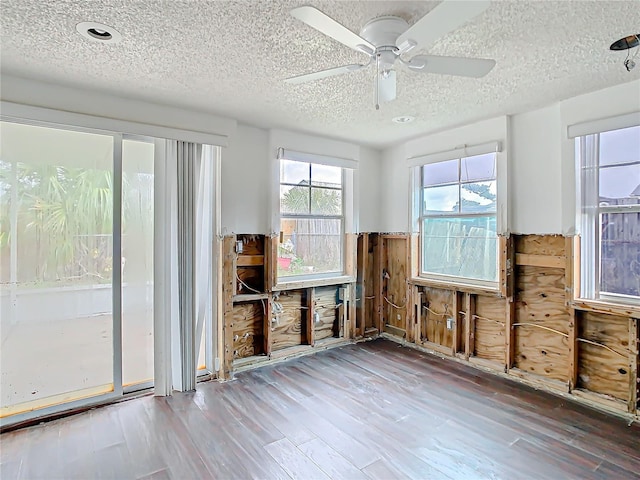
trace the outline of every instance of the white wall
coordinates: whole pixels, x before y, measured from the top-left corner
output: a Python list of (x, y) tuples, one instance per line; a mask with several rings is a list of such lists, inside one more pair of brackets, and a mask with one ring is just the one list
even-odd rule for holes
[[(178, 129), (215, 135), (229, 136), (234, 132), (237, 123), (235, 120), (207, 113), (160, 105), (142, 101), (114, 96), (87, 90), (51, 84), (12, 76), (2, 75), (0, 97), (4, 101), (19, 104), (89, 115), (103, 118)], [(114, 127), (107, 121), (104, 128), (119, 131), (116, 122), (111, 122)]]
[(386, 149), (382, 153), (381, 159), (379, 187), (382, 204), (380, 209), (379, 232), (409, 232), (409, 201), (410, 171), (406, 164), (406, 148), (405, 144)]
[(417, 138), (383, 151), (380, 172), (383, 203), (381, 209), (381, 231), (409, 232), (409, 169), (406, 165), (406, 159), (418, 155), (452, 149), (463, 144), (476, 144), (491, 140), (501, 140), (500, 135), (504, 135), (507, 141), (508, 182), (509, 210), (507, 214), (509, 231), (522, 234), (562, 234), (569, 235), (575, 233), (575, 212), (576, 182), (574, 142), (567, 137), (567, 127), (574, 124), (628, 113), (640, 110), (640, 79), (631, 82), (565, 100), (547, 107), (509, 117), (501, 117)]
[(562, 133), (559, 107), (557, 104), (550, 107), (511, 117), (511, 136), (510, 177), (512, 196), (512, 206), (511, 231), (520, 234), (546, 234), (562, 232), (562, 188), (561, 139)]
[(379, 232), (381, 227), (381, 219), (380, 215), (382, 204), (382, 198), (380, 184), (380, 179), (381, 155), (379, 151), (371, 148), (362, 147), (360, 150), (360, 159), (358, 173), (357, 177), (358, 181), (357, 191), (358, 195), (357, 203), (359, 212), (359, 220), (358, 231), (363, 232)]
[(244, 234), (264, 234), (268, 233), (270, 178), (270, 159), (268, 155), (269, 134), (266, 130), (239, 124), (235, 133), (229, 140), (229, 146), (222, 151), (221, 180), (221, 204), (222, 216), (221, 220), (222, 234), (227, 235), (233, 233)]

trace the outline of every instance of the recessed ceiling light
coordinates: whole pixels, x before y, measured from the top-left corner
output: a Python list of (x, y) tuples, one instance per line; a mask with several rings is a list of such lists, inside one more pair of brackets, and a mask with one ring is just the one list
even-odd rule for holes
[(399, 117), (395, 117), (391, 120), (395, 123), (402, 124), (410, 123), (414, 121), (416, 117), (410, 116), (397, 116)]
[(610, 45), (610, 50), (618, 51), (630, 49), (636, 47), (640, 44), (640, 34), (636, 34), (634, 35), (630, 35), (620, 39), (614, 42)]
[(90, 41), (104, 43), (118, 43), (122, 38), (120, 33), (114, 28), (107, 25), (96, 22), (82, 22), (76, 25), (76, 29), (78, 33)]

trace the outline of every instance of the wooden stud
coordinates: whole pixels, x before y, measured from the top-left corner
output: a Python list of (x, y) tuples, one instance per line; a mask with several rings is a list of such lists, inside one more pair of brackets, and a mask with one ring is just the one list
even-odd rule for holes
[(419, 276), (420, 272), (420, 261), (419, 234), (413, 234), (408, 238), (410, 239), (409, 250), (409, 266), (408, 273), (409, 278), (415, 278)]
[(640, 372), (638, 371), (639, 361), (640, 339), (639, 335), (640, 331), (640, 319), (636, 318), (629, 318), (629, 325), (629, 390), (628, 411), (631, 413), (638, 413), (638, 391), (640, 387)]
[(276, 284), (277, 278), (277, 270), (278, 246), (279, 236), (267, 237), (265, 239), (265, 276), (265, 292), (272, 292)]
[(269, 294), (264, 304), (265, 308), (265, 313), (263, 321), (263, 331), (264, 351), (268, 358), (271, 356), (272, 346), (272, 327), (271, 329), (272, 321), (272, 303), (271, 298), (273, 297)]
[(414, 303), (413, 301), (414, 319), (414, 342), (418, 344), (422, 344), (422, 334), (421, 330), (422, 324), (422, 294), (417, 286), (413, 286), (413, 295)]
[(345, 275), (355, 277), (356, 273), (356, 253), (357, 235), (352, 233), (345, 235)]
[[(357, 309), (356, 290), (356, 286), (354, 283), (346, 285), (346, 291), (348, 295), (348, 320), (349, 330), (346, 336), (348, 338), (355, 338), (356, 334), (356, 325), (357, 315), (356, 313)], [(364, 327), (363, 329), (363, 335), (364, 333)]]
[(310, 288), (306, 290), (307, 296), (306, 312), (307, 314), (307, 343), (311, 346), (315, 346), (315, 324), (314, 320), (315, 308), (316, 301), (315, 300), (315, 288)]
[(223, 244), (223, 288), (224, 320), (223, 324), (224, 350), (223, 363), (221, 371), (222, 377), (226, 379), (230, 378), (232, 374), (233, 352), (233, 297), (236, 291), (236, 280), (235, 276), (236, 268), (235, 261), (236, 257), (235, 248), (236, 237), (234, 235), (224, 237)]
[(535, 266), (553, 268), (565, 268), (566, 260), (565, 256), (541, 255), (516, 253), (516, 265)]
[(404, 304), (407, 306), (405, 314), (405, 320), (406, 340), (413, 343), (415, 339), (414, 334), (415, 330), (414, 326), (415, 324), (414, 317), (415, 311), (413, 308), (409, 308), (410, 305), (413, 305), (414, 293), (416, 293), (409, 283), (409, 279), (411, 275), (411, 248), (412, 244), (411, 242), (412, 236), (410, 235), (405, 238), (405, 248), (406, 252), (405, 259), (405, 289), (406, 295)]
[(366, 328), (366, 323), (367, 303), (366, 298), (367, 294), (366, 281), (368, 258), (368, 233), (361, 233), (358, 239), (357, 272), (356, 280), (359, 287), (360, 300), (357, 300), (359, 307), (357, 311), (356, 332), (356, 336), (363, 336)]
[(573, 292), (574, 282), (574, 241), (573, 237), (569, 236), (565, 238), (565, 289), (566, 305), (570, 306), (574, 298)]
[(513, 366), (515, 355), (515, 331), (513, 327), (513, 324), (515, 320), (516, 312), (516, 304), (514, 296), (509, 296), (507, 300), (505, 311), (505, 329), (504, 333), (505, 339), (505, 372), (508, 372)]
[(475, 324), (475, 295), (467, 293), (465, 295), (465, 359), (469, 359), (474, 354)]
[(580, 312), (577, 311), (569, 308), (570, 320), (568, 327), (568, 345), (569, 349), (568, 353), (569, 357), (568, 386), (569, 392), (570, 392), (577, 388), (578, 377), (579, 355), (578, 336), (579, 328), (578, 324), (580, 320)]
[(457, 292), (453, 292), (453, 306), (452, 304), (453, 313), (452, 317), (454, 321), (453, 329), (452, 336), (453, 334), (452, 342), (451, 355), (454, 357), (458, 350), (459, 338), (459, 321), (460, 301), (460, 293), (456, 291)]
[(237, 260), (237, 266), (262, 266), (264, 263), (264, 255), (241, 255)]
[(383, 314), (383, 283), (382, 273), (384, 262), (384, 237), (379, 234), (376, 237), (377, 241), (374, 254), (374, 293), (375, 297), (374, 302), (374, 323), (379, 333), (382, 333), (384, 329)]

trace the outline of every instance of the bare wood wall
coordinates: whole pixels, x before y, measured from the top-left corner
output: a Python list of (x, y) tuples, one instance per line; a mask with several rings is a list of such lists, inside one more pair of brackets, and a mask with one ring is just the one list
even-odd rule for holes
[(359, 309), (359, 325), (381, 325), (386, 333), (402, 338), (408, 342), (500, 372), (505, 372), (542, 388), (570, 393), (580, 400), (612, 409), (638, 414), (638, 315), (632, 311), (610, 311), (573, 301), (572, 287), (574, 239), (557, 235), (521, 235), (501, 239), (502, 259), (500, 292), (444, 284), (436, 285), (412, 278), (411, 272), (415, 265), (409, 255), (412, 239), (409, 235), (387, 234), (366, 234), (359, 239), (359, 252), (368, 252), (366, 263), (358, 259), (359, 281), (371, 282), (377, 277), (382, 278), (377, 293), (383, 299), (374, 302), (374, 308)]

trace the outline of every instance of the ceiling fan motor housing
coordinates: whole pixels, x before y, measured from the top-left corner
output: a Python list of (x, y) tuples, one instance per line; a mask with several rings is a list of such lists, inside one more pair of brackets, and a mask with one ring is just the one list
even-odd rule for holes
[(408, 29), (409, 25), (404, 19), (394, 16), (383, 16), (374, 19), (365, 24), (360, 32), (360, 36), (376, 47), (375, 54), (379, 55), (381, 71), (386, 73), (390, 70), (396, 59), (395, 51), (397, 50), (396, 43), (397, 38)]
[(360, 36), (365, 39), (378, 48), (383, 47), (389, 47), (396, 48), (396, 39), (409, 28), (408, 23), (402, 18), (394, 16), (383, 16), (373, 19), (364, 25), (360, 32)]

